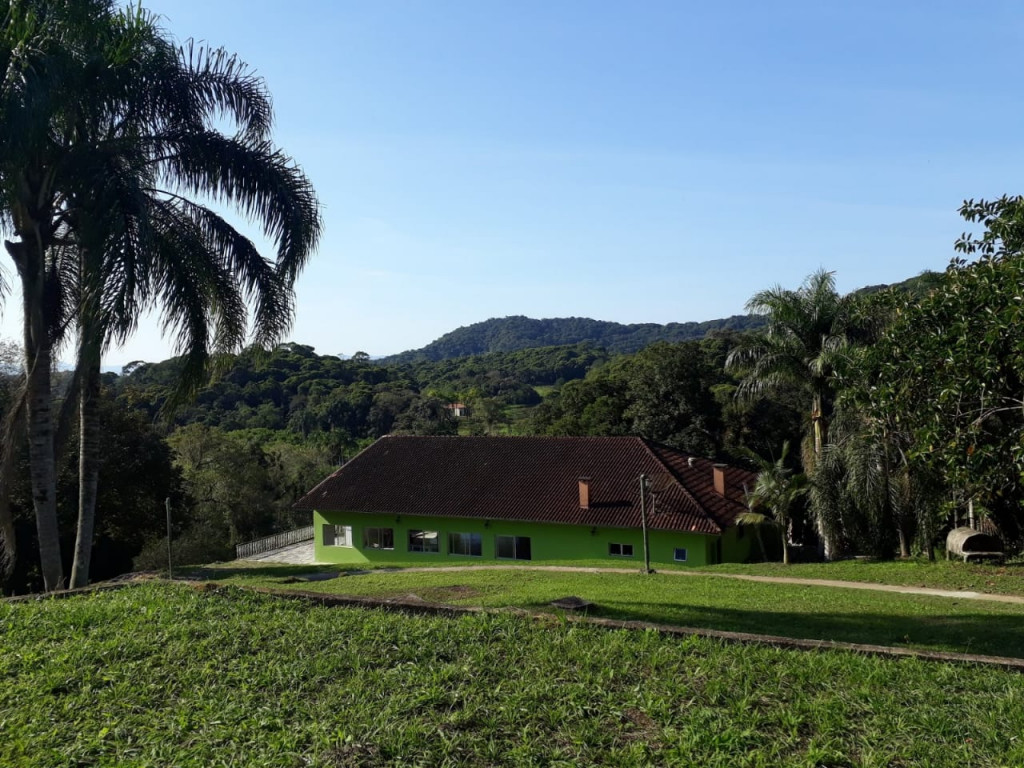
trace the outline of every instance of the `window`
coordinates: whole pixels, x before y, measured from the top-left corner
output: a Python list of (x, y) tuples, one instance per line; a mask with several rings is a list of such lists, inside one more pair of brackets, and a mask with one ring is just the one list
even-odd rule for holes
[(496, 557), (506, 559), (531, 560), (531, 543), (529, 537), (504, 536), (496, 536)]
[(394, 550), (394, 544), (393, 529), (389, 528), (365, 528), (363, 534), (363, 544), (365, 549), (371, 549)]
[(322, 529), (323, 533), (323, 542), (325, 546), (329, 546), (352, 547), (352, 527), (346, 525), (324, 524)]
[(482, 557), (482, 535), (478, 533), (449, 533), (448, 538), (449, 554)]
[(609, 543), (609, 555), (614, 556), (629, 557), (633, 556), (633, 544)]
[(408, 551), (412, 552), (435, 553), (439, 553), (439, 533), (435, 531), (411, 530), (408, 533)]
[(683, 562), (687, 561), (687, 548), (674, 548), (674, 560), (678, 562)]

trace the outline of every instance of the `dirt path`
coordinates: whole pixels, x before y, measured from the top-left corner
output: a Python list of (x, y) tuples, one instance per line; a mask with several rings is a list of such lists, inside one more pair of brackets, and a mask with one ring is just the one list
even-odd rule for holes
[[(718, 573), (696, 570), (663, 570), (658, 575), (689, 577), (695, 576), (731, 579), (756, 582), (864, 590), (938, 597), (988, 601), (1024, 605), (1024, 596), (994, 594), (971, 591), (949, 590), (921, 587), (881, 584), (866, 582)], [(459, 566), (384, 568), (349, 573), (413, 572), (508, 570), (533, 570), (559, 572), (636, 574), (637, 569), (562, 566), (492, 565), (467, 565)]]

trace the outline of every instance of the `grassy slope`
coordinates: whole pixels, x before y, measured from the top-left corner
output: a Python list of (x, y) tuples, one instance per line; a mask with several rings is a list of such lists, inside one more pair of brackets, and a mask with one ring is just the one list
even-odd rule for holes
[(0, 764), (24, 766), (82, 765), (271, 766), (475, 765), (764, 766), (991, 766), (1024, 764), (1024, 676), (995, 669), (865, 657), (839, 652), (808, 653), (666, 638), (650, 632), (615, 632), (554, 624), (546, 628), (510, 615), (419, 619), (363, 610), (318, 608), (253, 594), (203, 594), (183, 586), (149, 585), (86, 597), (0, 605)]
[(786, 577), (843, 580), (993, 593), (1024, 595), (1024, 563), (1016, 562), (1005, 565), (938, 560), (932, 563), (921, 558), (903, 561), (848, 560), (825, 563), (794, 564), (787, 566), (777, 563), (763, 563), (748, 565), (724, 564), (708, 569), (714, 572)]
[[(921, 558), (904, 561), (849, 560), (824, 563), (795, 564), (787, 566), (777, 563), (739, 564), (724, 564), (700, 568), (704, 572), (850, 581), (968, 591), (997, 594), (1024, 595), (1024, 562), (1017, 561), (1004, 565), (939, 560), (931, 563)], [(495, 563), (467, 560), (437, 559), (422, 556), (411, 556), (408, 561), (391, 563), (380, 567), (441, 567), (466, 564), (486, 565)], [(546, 561), (543, 564), (601, 568), (612, 566), (640, 570), (641, 557), (612, 562), (607, 559), (588, 561)], [(665, 564), (658, 566), (660, 570), (694, 571), (692, 566)]]
[[(564, 573), (523, 569), (515, 571), (488, 569), (476, 571), (374, 572), (317, 582), (300, 582), (295, 588), (333, 593), (390, 597), (414, 594), (425, 599), (456, 604), (548, 610), (549, 601), (574, 594), (598, 604), (597, 615), (670, 624), (797, 637), (1024, 657), (1024, 606), (962, 599), (927, 597), (856, 590), (740, 581), (706, 576), (676, 576), (665, 574)], [(226, 583), (288, 588), (292, 574), (304, 572), (302, 567), (280, 568), (220, 569), (215, 575)]]

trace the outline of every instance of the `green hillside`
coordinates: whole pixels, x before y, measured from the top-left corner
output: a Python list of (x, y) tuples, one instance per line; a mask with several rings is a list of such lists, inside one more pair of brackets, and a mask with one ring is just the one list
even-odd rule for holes
[[(602, 348), (612, 354), (631, 354), (659, 341), (676, 342), (700, 339), (715, 331), (743, 331), (762, 327), (764, 318), (754, 315), (738, 315), (702, 322), (625, 324), (578, 317), (538, 319), (518, 315), (491, 319), (454, 329), (424, 347), (380, 358), (382, 364), (399, 364), (450, 359), (496, 352), (508, 352), (524, 349), (585, 343)], [(889, 288), (906, 291), (916, 296), (924, 295), (941, 280), (941, 273), (927, 271), (898, 283), (867, 286), (854, 292), (858, 294), (876, 293)]]
[(461, 327), (444, 335), (422, 348), (382, 358), (382, 364), (396, 364), (447, 359), (496, 352), (506, 352), (529, 348), (588, 343), (605, 349), (611, 353), (633, 353), (657, 341), (678, 342), (702, 338), (712, 331), (728, 330), (739, 331), (760, 327), (764, 323), (761, 318), (748, 315), (737, 315), (732, 317), (702, 322), (624, 324), (578, 317), (537, 319), (521, 316), (495, 318)]

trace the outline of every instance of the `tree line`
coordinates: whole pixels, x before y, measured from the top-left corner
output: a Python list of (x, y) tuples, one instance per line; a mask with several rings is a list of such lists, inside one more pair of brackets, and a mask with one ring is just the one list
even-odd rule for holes
[(595, 345), (614, 354), (634, 353), (651, 344), (660, 341), (674, 342), (698, 339), (717, 331), (741, 331), (757, 327), (763, 322), (758, 316), (739, 315), (731, 317), (701, 322), (624, 324), (579, 317), (537, 319), (521, 316), (494, 318), (455, 329), (420, 349), (380, 358), (382, 363), (393, 364), (440, 360), (547, 346), (564, 346), (582, 343)]

